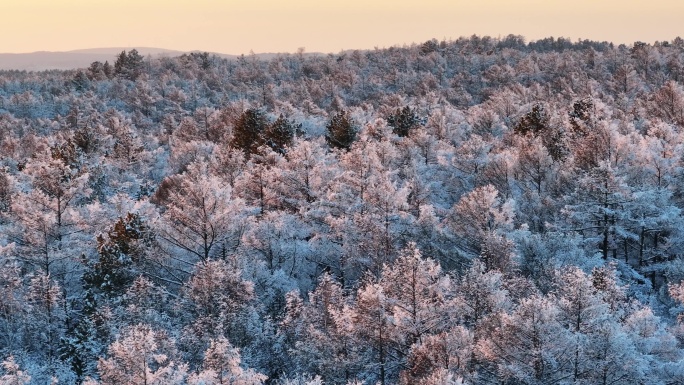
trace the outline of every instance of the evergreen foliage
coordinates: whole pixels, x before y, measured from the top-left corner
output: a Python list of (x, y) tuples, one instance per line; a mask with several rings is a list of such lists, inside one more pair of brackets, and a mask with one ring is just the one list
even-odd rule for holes
[(231, 147), (244, 151), (247, 156), (257, 153), (258, 148), (265, 143), (264, 134), (268, 126), (268, 122), (264, 112), (258, 109), (246, 109), (240, 116), (234, 124), (232, 141), (230, 143)]
[(97, 237), (98, 258), (83, 275), (84, 287), (108, 298), (113, 298), (123, 295), (136, 277), (135, 265), (140, 264), (143, 258), (144, 243), (149, 231), (138, 214), (129, 213), (124, 217), (119, 218), (112, 228), (108, 231), (106, 236), (102, 234)]
[(424, 120), (419, 117), (409, 106), (405, 106), (404, 108), (398, 109), (392, 114), (387, 117), (387, 123), (392, 127), (395, 134), (401, 137), (407, 137), (412, 129), (416, 128), (425, 123)]
[[(129, 80), (134, 81), (143, 73), (144, 68), (144, 59), (135, 48), (129, 51), (130, 52), (122, 51), (117, 57), (117, 59), (114, 64), (113, 75)], [(107, 68), (107, 63), (105, 63), (103, 70), (104, 74), (109, 77), (106, 73), (110, 72)]]
[(357, 133), (357, 129), (352, 119), (348, 114), (346, 110), (342, 110), (332, 117), (326, 126), (327, 131), (326, 138), (328, 145), (332, 148), (347, 150), (349, 150), (356, 139)]
[(294, 138), (302, 124), (298, 124), (285, 118), (283, 114), (282, 114), (272, 123), (268, 125), (264, 133), (264, 142), (274, 151), (283, 154), (286, 152), (286, 148), (290, 147)]

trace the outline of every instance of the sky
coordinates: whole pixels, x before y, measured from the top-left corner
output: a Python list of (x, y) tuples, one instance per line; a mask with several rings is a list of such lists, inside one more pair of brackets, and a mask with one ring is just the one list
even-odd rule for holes
[(337, 52), (348, 49), (368, 49), (423, 42), (431, 38), (450, 39), (477, 34), (497, 37), (510, 34), (523, 35), (528, 41), (550, 36), (588, 39), (630, 44), (636, 41), (652, 42), (672, 39), (683, 34), (681, 19), (684, 15), (684, 0), (381, 0), (0, 0), (0, 53), (19, 53), (39, 51), (63, 51), (92, 48), (115, 47), (154, 47), (185, 51), (196, 50), (230, 54), (278, 52), (294, 52), (301, 48), (308, 52)]

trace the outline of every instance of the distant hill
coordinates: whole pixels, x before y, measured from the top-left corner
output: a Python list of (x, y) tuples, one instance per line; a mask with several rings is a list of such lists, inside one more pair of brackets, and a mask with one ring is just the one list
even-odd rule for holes
[[(18, 54), (0, 53), (0, 70), (17, 70), (38, 71), (56, 69), (61, 70), (65, 70), (88, 67), (92, 62), (97, 61), (113, 63), (120, 52), (133, 49), (132, 47), (112, 47), (110, 48), (100, 48), (76, 50), (63, 52), (52, 52), (44, 51)], [(147, 47), (135, 47), (142, 55), (163, 56), (176, 56), (181, 55), (185, 52)]]
[[(128, 51), (134, 48), (141, 54), (145, 56), (150, 55), (154, 57), (163, 56), (178, 56), (192, 51), (180, 51), (149, 47), (110, 47), (108, 48), (102, 48), (84, 49), (61, 52), (54, 52), (42, 51), (30, 53), (13, 54), (11, 53), (0, 53), (0, 70), (17, 70), (36, 71), (51, 70), (55, 69), (60, 70), (67, 70), (88, 67), (92, 62), (97, 61), (103, 62), (108, 61), (112, 64), (116, 60), (116, 56), (124, 50)], [(277, 53), (264, 53), (256, 55), (263, 59), (269, 59), (277, 55)], [(212, 53), (224, 58), (233, 59), (240, 55), (234, 55), (218, 53)], [(307, 53), (304, 55), (320, 55), (320, 53)]]
[(173, 56), (182, 55), (186, 51), (170, 50), (161, 48), (147, 47), (110, 47), (108, 48), (103, 48), (81, 49), (77, 50), (67, 51), (64, 53), (91, 54), (116, 55), (123, 51), (128, 51), (134, 48), (143, 55), (166, 55)]

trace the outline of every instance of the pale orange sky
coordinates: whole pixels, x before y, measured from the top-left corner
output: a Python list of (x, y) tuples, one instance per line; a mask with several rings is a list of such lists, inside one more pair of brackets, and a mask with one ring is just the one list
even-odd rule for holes
[(253, 52), (293, 52), (304, 46), (308, 52), (337, 52), (343, 49), (385, 47), (424, 41), (431, 38), (448, 39), (475, 34), (501, 36), (511, 33), (525, 36), (529, 40), (550, 36), (612, 41), (618, 43), (641, 41), (669, 40), (684, 33), (684, 1), (678, 0), (435, 0), (410, 1), (406, 0), (71, 0), (0, 0), (0, 52), (62, 51), (98, 47), (155, 47), (180, 50), (197, 50), (236, 54)]

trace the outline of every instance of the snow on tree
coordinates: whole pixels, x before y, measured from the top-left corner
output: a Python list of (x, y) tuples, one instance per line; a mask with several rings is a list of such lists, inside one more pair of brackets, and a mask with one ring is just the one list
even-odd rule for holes
[(240, 366), (241, 360), (239, 350), (233, 347), (225, 337), (220, 337), (212, 341), (205, 353), (201, 372), (189, 376), (188, 383), (192, 385), (217, 385), (222, 384), (249, 385), (258, 385), (263, 384), (267, 377), (250, 369), (245, 370)]
[(259, 149), (260, 153), (253, 155), (248, 164), (248, 169), (239, 176), (235, 182), (235, 191), (238, 196), (244, 199), (249, 204), (253, 206), (258, 207), (260, 216), (271, 210), (278, 209), (279, 198), (276, 192), (273, 188), (274, 182), (278, 175), (282, 164), (284, 160), (281, 155), (264, 146)]
[(457, 284), (455, 291), (458, 295), (450, 302), (450, 310), (453, 317), (462, 320), (464, 324), (474, 331), (474, 338), (476, 342), (487, 329), (481, 329), (487, 319), (491, 315), (510, 308), (511, 304), (508, 291), (505, 287), (502, 273), (495, 270), (486, 271), (484, 265), (476, 259)]
[[(684, 278), (680, 213), (684, 205), (682, 126), (682, 39), (625, 45), (551, 38), (527, 42), (520, 36), (478, 36), (330, 55), (286, 54), (224, 58), (203, 53), (145, 59), (134, 50), (120, 54), (113, 65), (95, 62), (83, 70), (0, 73), (0, 352), (15, 359), (32, 383), (137, 383), (142, 371), (133, 364), (147, 363), (149, 382), (182, 383), (261, 382), (286, 383), (577, 383), (681, 383), (684, 376), (679, 282)], [(149, 358), (121, 359), (135, 354), (134, 341), (146, 341), (159, 347)]]
[[(567, 330), (563, 328), (558, 319), (559, 310), (551, 301), (539, 296), (533, 296), (522, 301), (512, 313), (500, 313), (498, 322), (500, 326), (493, 330), (491, 335), (481, 339), (477, 343), (477, 357), (485, 363), (493, 365), (493, 378), (502, 381), (519, 381), (529, 383), (549, 383), (561, 381), (569, 376), (571, 369), (571, 356), (568, 352), (571, 338)], [(483, 370), (482, 375), (488, 372)]]
[(14, 357), (10, 355), (2, 363), (3, 370), (5, 374), (0, 377), (0, 385), (24, 385), (28, 384), (31, 380), (31, 376), (22, 371), (19, 366), (15, 361)]
[(461, 249), (468, 254), (479, 254), (482, 244), (487, 237), (499, 231), (510, 230), (513, 224), (514, 214), (512, 201), (501, 202), (496, 189), (491, 184), (475, 189), (461, 198), (457, 204), (453, 207), (446, 223), (461, 239)]
[(359, 372), (362, 361), (359, 350), (358, 342), (355, 338), (354, 329), (354, 321), (351, 315), (349, 299), (344, 295), (342, 287), (328, 274), (324, 273), (319, 279), (316, 289), (309, 294), (308, 302), (304, 303), (297, 293), (289, 293), (287, 299), (286, 313), (281, 325), (281, 330), (296, 341), (294, 351), (295, 361), (302, 370), (310, 371), (320, 374), (324, 380), (336, 383), (344, 383)]
[(558, 306), (560, 310), (560, 318), (573, 336), (574, 353), (571, 359), (572, 363), (572, 375), (573, 381), (581, 381), (590, 370), (591, 360), (584, 352), (590, 348), (592, 335), (599, 332), (602, 323), (610, 321), (609, 306), (603, 301), (589, 277), (577, 267), (571, 267), (557, 279), (558, 295)]
[(450, 280), (442, 275), (441, 268), (435, 261), (424, 258), (414, 244), (410, 243), (397, 260), (384, 266), (381, 275), (380, 284), (384, 286), (384, 292), (388, 298), (395, 337), (403, 346), (404, 355), (413, 344), (421, 341), (425, 336), (439, 333), (446, 328), (447, 320), (447, 315), (444, 311), (449, 296), (452, 289)]
[(649, 112), (658, 117), (670, 123), (678, 125), (680, 127), (684, 126), (684, 114), (682, 110), (684, 107), (684, 91), (681, 86), (677, 82), (670, 80), (664, 84), (661, 88), (654, 92), (649, 99)]
[[(23, 306), (24, 280), (22, 276), (21, 265), (16, 259), (7, 255), (12, 253), (14, 248), (11, 246), (0, 248), (0, 284), (3, 288), (0, 304), (3, 322), (8, 322), (20, 314), (25, 310)], [(11, 340), (14, 336), (10, 333), (6, 333), (4, 341), (4, 346), (12, 346)], [(2, 327), (10, 329), (7, 325)]]
[(323, 143), (314, 141), (296, 140), (285, 156), (286, 161), (275, 176), (270, 187), (276, 191), (276, 197), (281, 201), (278, 206), (294, 211), (305, 210), (315, 210), (313, 203), (324, 196), (336, 170), (329, 165), (333, 162), (332, 156), (325, 150)]
[(154, 384), (162, 385), (183, 384), (187, 375), (187, 365), (179, 361), (174, 341), (163, 331), (154, 330), (149, 325), (138, 324), (124, 330), (121, 336), (108, 347), (108, 358), (101, 358), (98, 364), (98, 370), (100, 377), (99, 385), (115, 384), (149, 385)]
[(545, 232), (547, 224), (554, 223), (562, 201), (560, 201), (563, 191), (561, 186), (564, 181), (563, 166), (557, 162), (555, 162), (539, 138), (522, 138), (520, 145), (520, 151), (517, 155), (517, 161), (513, 170), (515, 174), (515, 185), (522, 190), (522, 196), (517, 200), (518, 208), (517, 212), (521, 213), (519, 220), (523, 221), (536, 232)]
[[(323, 385), (324, 383), (322, 379), (319, 375), (315, 375), (304, 373), (299, 373), (291, 377), (284, 378), (282, 381), (278, 382), (283, 385)], [(355, 382), (350, 382), (350, 384), (355, 384)]]
[(147, 324), (158, 329), (165, 328), (169, 328), (169, 314), (172, 310), (167, 306), (172, 300), (171, 294), (162, 286), (156, 284), (149, 279), (141, 275), (135, 279), (126, 291), (122, 299), (122, 306), (115, 309), (117, 313), (105, 315), (112, 319), (104, 318), (105, 327), (107, 321), (112, 322), (116, 325), (128, 326), (138, 324)]
[(607, 259), (610, 253), (617, 255), (616, 235), (624, 231), (625, 222), (622, 217), (625, 213), (619, 208), (629, 201), (631, 192), (625, 184), (624, 180), (617, 170), (608, 162), (602, 161), (599, 166), (593, 169), (582, 178), (570, 204), (565, 207), (564, 212), (568, 217), (570, 221), (571, 230), (576, 231), (584, 236), (589, 247), (600, 252), (603, 259)]
[(27, 302), (32, 305), (31, 314), (31, 326), (29, 330), (29, 337), (26, 342), (45, 346), (45, 356), (49, 370), (54, 370), (56, 364), (59, 339), (64, 330), (64, 323), (66, 316), (64, 309), (64, 300), (62, 291), (59, 285), (47, 274), (40, 274), (30, 280), (27, 295)]
[(181, 283), (196, 262), (207, 263), (212, 259), (223, 258), (233, 252), (242, 235), (246, 211), (242, 200), (233, 197), (231, 188), (209, 173), (206, 163), (196, 163), (191, 165), (187, 171), (176, 179), (174, 185), (170, 186), (167, 193), (168, 197), (164, 199), (164, 212), (155, 225), (156, 234), (163, 243), (163, 250), (168, 256), (164, 263), (171, 280)]
[(382, 285), (374, 282), (374, 278), (367, 276), (357, 294), (356, 304), (353, 317), (356, 334), (363, 340), (367, 341), (368, 355), (365, 360), (367, 369), (372, 378), (382, 384), (392, 382), (391, 378), (396, 377), (399, 367), (399, 358), (397, 352), (397, 342), (392, 333), (392, 315), (390, 311), (391, 303), (386, 294)]
[(458, 325), (442, 333), (429, 335), (421, 341), (413, 345), (407, 360), (406, 369), (401, 373), (400, 384), (412, 384), (457, 383), (470, 373), (471, 362), (473, 357), (473, 335), (467, 328)]
[(179, 305), (183, 312), (183, 318), (187, 319), (188, 323), (186, 328), (187, 338), (193, 339), (193, 345), (198, 348), (202, 342), (225, 335), (231, 337), (232, 324), (238, 314), (254, 297), (253, 283), (242, 279), (241, 271), (234, 261), (212, 260), (204, 263), (198, 263), (193, 274), (183, 287)]
[(73, 234), (79, 231), (79, 216), (75, 208), (79, 204), (78, 199), (87, 195), (86, 183), (88, 175), (74, 166), (62, 151), (54, 151), (50, 154), (40, 153), (24, 170), (27, 186), (19, 195), (11, 209), (18, 226), (15, 238), (22, 249), (25, 261), (48, 274), (52, 274), (60, 280), (66, 279), (65, 265), (69, 258), (64, 253), (65, 249), (74, 245), (70, 244)]

